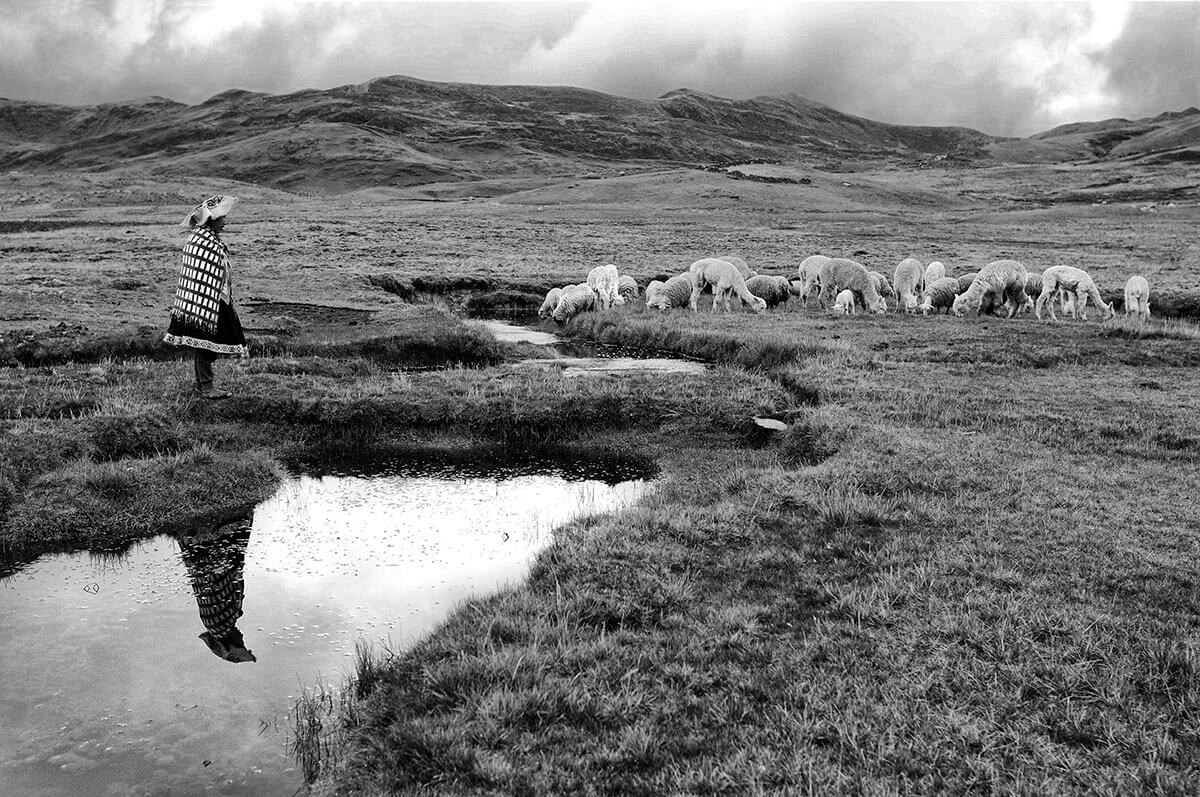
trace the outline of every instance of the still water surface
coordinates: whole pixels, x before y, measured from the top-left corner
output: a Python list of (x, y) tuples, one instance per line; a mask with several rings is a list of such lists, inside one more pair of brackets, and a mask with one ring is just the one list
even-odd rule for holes
[(626, 506), (644, 493), (649, 475), (645, 468), (558, 462), (495, 466), (425, 459), (373, 463), (366, 472), (340, 471), (291, 479), (243, 521), (185, 536), (158, 536), (117, 555), (64, 554), (43, 556), (0, 581), (0, 795), (195, 794), (292, 795), (302, 779), (283, 751), (289, 710), (296, 695), (318, 681), (336, 685), (351, 666), (356, 639), (402, 648), (435, 627), (465, 596), (486, 594), (525, 576), (535, 554), (550, 541), (552, 529), (572, 517)]

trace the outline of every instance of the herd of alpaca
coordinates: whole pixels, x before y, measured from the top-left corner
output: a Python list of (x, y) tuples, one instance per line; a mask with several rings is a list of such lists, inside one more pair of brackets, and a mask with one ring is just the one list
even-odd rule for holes
[[(712, 312), (729, 311), (735, 298), (758, 314), (798, 296), (806, 308), (814, 293), (819, 306), (835, 314), (856, 314), (860, 308), (875, 314), (888, 312), (888, 298), (894, 298), (896, 312), (929, 314), (940, 311), (960, 317), (970, 311), (980, 314), (1004, 312), (1006, 319), (1031, 310), (1039, 321), (1045, 315), (1057, 322), (1057, 311), (1086, 321), (1089, 301), (1109, 319), (1115, 314), (1114, 305), (1104, 302), (1093, 279), (1082, 269), (1069, 266), (1053, 266), (1040, 273), (1028, 271), (1019, 261), (1004, 259), (992, 261), (976, 272), (956, 276), (948, 275), (945, 264), (935, 261), (925, 265), (915, 258), (904, 258), (896, 267), (890, 284), (886, 275), (845, 258), (814, 255), (802, 260), (795, 275), (767, 275), (754, 273), (745, 260), (732, 254), (698, 259), (687, 270), (664, 280), (652, 280), (644, 289), (645, 308), (663, 311), (688, 307), (695, 313), (700, 295), (708, 288), (713, 293)], [(582, 312), (622, 305), (640, 296), (641, 289), (635, 278), (620, 274), (614, 264), (593, 267), (584, 282), (550, 289), (538, 313), (561, 323)], [(1144, 276), (1133, 275), (1124, 286), (1125, 314), (1145, 321), (1150, 317), (1149, 286)]]

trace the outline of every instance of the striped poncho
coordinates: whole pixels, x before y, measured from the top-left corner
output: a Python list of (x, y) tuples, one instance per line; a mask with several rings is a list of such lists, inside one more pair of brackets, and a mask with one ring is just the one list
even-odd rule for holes
[(216, 233), (206, 226), (198, 226), (193, 228), (181, 256), (179, 275), (171, 312), (171, 327), (164, 339), (165, 343), (206, 349), (221, 354), (246, 356), (247, 351), (238, 326), (237, 339), (230, 339), (221, 329), (223, 299), (226, 307), (225, 314), (230, 315), (231, 302), (228, 292), (228, 250)]

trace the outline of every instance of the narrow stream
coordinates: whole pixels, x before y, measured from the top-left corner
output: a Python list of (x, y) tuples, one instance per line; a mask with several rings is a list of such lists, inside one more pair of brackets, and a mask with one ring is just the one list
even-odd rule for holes
[(523, 342), (546, 347), (548, 356), (523, 361), (528, 364), (551, 365), (562, 368), (564, 377), (573, 377), (588, 374), (613, 374), (629, 372), (704, 373), (708, 367), (703, 363), (674, 356), (666, 357), (635, 349), (590, 342), (566, 340), (552, 334), (516, 324), (508, 320), (478, 319), (501, 342)]
[(0, 795), (167, 794), (293, 795), (302, 779), (284, 752), (289, 709), (300, 691), (319, 682), (336, 686), (351, 666), (356, 639), (400, 649), (432, 630), (467, 596), (487, 594), (523, 578), (537, 552), (550, 542), (552, 529), (579, 514), (609, 511), (630, 504), (645, 492), (651, 472), (643, 465), (585, 462), (499, 463), (426, 457), (377, 463), (292, 478), (243, 521), (184, 537), (160, 535), (117, 555), (62, 554), (42, 556), (0, 580)]

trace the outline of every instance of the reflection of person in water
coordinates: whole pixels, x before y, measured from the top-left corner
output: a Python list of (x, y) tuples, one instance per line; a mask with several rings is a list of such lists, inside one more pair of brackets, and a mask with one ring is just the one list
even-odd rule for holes
[(199, 636), (214, 654), (221, 658), (234, 663), (256, 661), (254, 654), (246, 648), (241, 632), (236, 628), (236, 621), (241, 617), (244, 594), (243, 571), (246, 547), (250, 536), (250, 522), (243, 520), (179, 538), (180, 549), (198, 605), (200, 617), (206, 631)]

